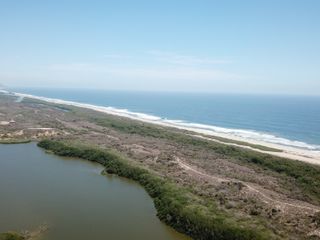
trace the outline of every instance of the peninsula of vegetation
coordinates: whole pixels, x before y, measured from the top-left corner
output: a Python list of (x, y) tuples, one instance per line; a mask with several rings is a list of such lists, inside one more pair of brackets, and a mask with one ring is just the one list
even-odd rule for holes
[[(0, 97), (0, 137), (1, 143), (21, 143), (29, 141), (37, 141), (39, 147), (57, 155), (75, 157), (97, 162), (104, 166), (106, 174), (114, 174), (131, 179), (140, 183), (154, 200), (159, 219), (177, 230), (190, 236), (195, 239), (316, 239), (320, 237), (320, 166), (260, 152), (261, 146), (242, 147), (228, 144), (222, 141), (213, 141), (207, 136), (198, 137), (185, 130), (151, 124), (78, 107), (51, 103), (29, 98), (18, 101), (16, 96), (2, 93)], [(278, 151), (275, 149), (262, 149), (269, 151)]]

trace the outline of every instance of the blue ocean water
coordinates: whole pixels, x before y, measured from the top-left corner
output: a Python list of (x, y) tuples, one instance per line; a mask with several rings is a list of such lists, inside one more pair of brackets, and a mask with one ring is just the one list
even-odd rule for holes
[(110, 91), (100, 90), (80, 90), (58, 89), (11, 89), (12, 91), (46, 97), (104, 106), (109, 106), (157, 116), (168, 119), (181, 120), (188, 122), (211, 125), (225, 128), (250, 130), (274, 135), (274, 136), (316, 145), (320, 145), (320, 97), (310, 96), (242, 95), (215, 94), (199, 93), (177, 93), (143, 92)]

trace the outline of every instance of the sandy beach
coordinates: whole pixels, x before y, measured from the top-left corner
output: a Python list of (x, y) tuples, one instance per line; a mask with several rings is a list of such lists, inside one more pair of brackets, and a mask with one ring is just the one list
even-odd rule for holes
[[(20, 93), (11, 93), (20, 98), (20, 102), (24, 98), (30, 98), (48, 102), (50, 103), (66, 105), (84, 108), (104, 113), (127, 118), (135, 120), (167, 127), (170, 127), (188, 131), (195, 134), (194, 136), (205, 139), (230, 145), (241, 147), (264, 153), (270, 154), (276, 156), (305, 162), (320, 165), (320, 146), (307, 144), (302, 142), (285, 139), (262, 133), (251, 131), (233, 129), (228, 129), (206, 125), (193, 123), (189, 123), (177, 120), (170, 120), (142, 113), (132, 112), (125, 109), (119, 109), (111, 107), (98, 106), (89, 104), (43, 97)], [(222, 141), (209, 137), (216, 137), (234, 141), (247, 143), (253, 145), (258, 145), (279, 150), (281, 151), (271, 151), (258, 149), (253, 147), (236, 143)], [(259, 140), (260, 136), (264, 137), (270, 141)], [(253, 135), (250, 139), (247, 135)], [(269, 142), (271, 141), (280, 142), (278, 143)]]

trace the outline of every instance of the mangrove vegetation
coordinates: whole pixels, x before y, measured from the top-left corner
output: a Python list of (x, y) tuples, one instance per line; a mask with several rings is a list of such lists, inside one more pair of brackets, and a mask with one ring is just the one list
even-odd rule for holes
[(190, 189), (180, 186), (165, 178), (159, 176), (150, 170), (136, 164), (115, 152), (114, 151), (102, 150), (90, 147), (80, 146), (68, 143), (49, 140), (44, 140), (39, 142), (38, 146), (60, 156), (80, 158), (100, 163), (104, 166), (107, 173), (113, 174), (133, 180), (141, 184), (153, 199), (160, 219), (177, 230), (186, 234), (196, 239), (206, 240), (213, 239), (222, 239), (227, 240), (236, 239), (240, 240), (259, 239), (275, 239), (276, 237), (273, 233), (261, 224), (252, 220), (236, 218), (228, 213), (220, 209), (214, 202), (193, 193)]

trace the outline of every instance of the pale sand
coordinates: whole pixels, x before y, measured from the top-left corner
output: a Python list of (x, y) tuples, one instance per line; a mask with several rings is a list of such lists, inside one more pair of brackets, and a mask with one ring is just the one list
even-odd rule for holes
[(6, 121), (0, 121), (0, 125), (5, 126), (10, 124), (10, 122)]

